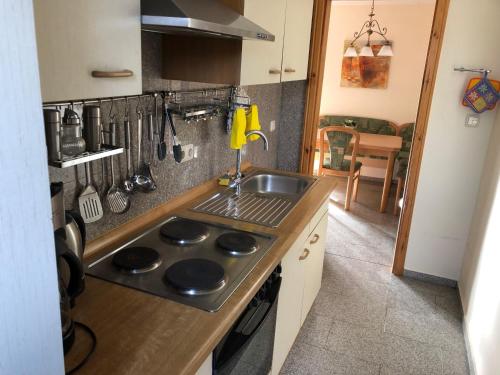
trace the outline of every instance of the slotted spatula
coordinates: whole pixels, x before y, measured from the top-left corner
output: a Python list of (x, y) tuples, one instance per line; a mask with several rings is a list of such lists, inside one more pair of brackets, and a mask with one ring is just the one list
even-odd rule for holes
[(86, 186), (78, 198), (80, 213), (85, 223), (91, 223), (96, 221), (102, 218), (103, 214), (103, 210), (101, 202), (98, 194), (95, 188), (92, 184), (90, 169), (90, 164), (87, 162), (85, 166)]

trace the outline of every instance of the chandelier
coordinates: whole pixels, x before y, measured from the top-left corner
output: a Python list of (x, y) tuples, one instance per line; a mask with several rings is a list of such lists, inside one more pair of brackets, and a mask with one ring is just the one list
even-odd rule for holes
[(354, 38), (347, 49), (344, 54), (345, 57), (357, 57), (358, 54), (354, 46), (354, 44), (358, 39), (364, 35), (367, 35), (367, 40), (366, 44), (361, 49), (359, 56), (372, 57), (374, 56), (374, 54), (370, 44), (370, 40), (373, 34), (378, 34), (384, 39), (382, 47), (377, 54), (377, 56), (393, 56), (391, 44), (385, 36), (387, 32), (387, 27), (381, 28), (378, 22), (374, 17), (375, 16), (374, 9), (374, 0), (372, 0), (371, 10), (369, 14), (369, 19), (364, 22), (359, 32), (354, 32)]

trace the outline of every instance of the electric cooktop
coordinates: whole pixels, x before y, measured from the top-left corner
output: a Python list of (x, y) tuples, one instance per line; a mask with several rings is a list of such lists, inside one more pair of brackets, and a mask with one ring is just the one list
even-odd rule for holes
[(267, 234), (237, 230), (225, 225), (204, 222), (173, 216), (123, 246), (88, 264), (86, 271), (88, 275), (125, 286), (208, 311), (217, 311), (230, 296), (267, 252), (275, 241), (275, 237)]

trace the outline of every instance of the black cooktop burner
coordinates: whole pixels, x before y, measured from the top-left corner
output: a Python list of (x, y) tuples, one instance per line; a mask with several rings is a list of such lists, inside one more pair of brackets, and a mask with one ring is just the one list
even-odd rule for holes
[(198, 243), (203, 241), (209, 236), (209, 230), (204, 224), (186, 219), (182, 219), (173, 220), (163, 225), (160, 230), (160, 233), (174, 243), (181, 245), (189, 245)]
[(157, 251), (151, 248), (143, 247), (130, 247), (119, 251), (112, 257), (112, 263), (121, 270), (125, 272), (134, 274), (147, 272), (156, 269), (161, 263), (160, 255)]
[(178, 261), (171, 266), (165, 271), (164, 281), (175, 288), (180, 294), (193, 295), (202, 295), (211, 293), (220, 290), (226, 283), (224, 268), (217, 263), (206, 259), (195, 258)]
[(251, 254), (257, 251), (259, 247), (255, 238), (248, 234), (235, 232), (229, 232), (231, 233), (226, 233), (219, 236), (216, 241), (219, 247), (228, 252), (232, 255), (246, 255)]

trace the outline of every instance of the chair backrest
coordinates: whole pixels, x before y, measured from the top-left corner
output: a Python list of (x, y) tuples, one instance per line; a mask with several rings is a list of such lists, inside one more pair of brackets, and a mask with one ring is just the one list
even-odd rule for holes
[(402, 159), (404, 158), (408, 159), (411, 149), (413, 139), (415, 123), (407, 123), (400, 126), (399, 127), (397, 135), (402, 136), (402, 147), (400, 151), (397, 156), (398, 159)]
[(325, 115), (320, 118), (320, 123), (319, 128), (320, 128), (336, 124), (344, 125), (352, 128), (361, 133), (365, 133), (389, 135), (397, 135), (398, 126), (387, 120), (364, 117), (337, 115)]
[[(323, 140), (326, 133), (329, 142), (330, 160), (330, 168), (341, 171), (344, 157), (351, 145), (352, 138), (354, 137), (354, 141), (352, 146), (351, 163), (350, 168), (354, 169), (359, 143), (359, 132), (350, 128), (340, 125), (331, 126), (320, 128), (320, 139)], [(320, 162), (323, 166), (324, 154), (323, 142), (321, 142), (320, 153)]]

